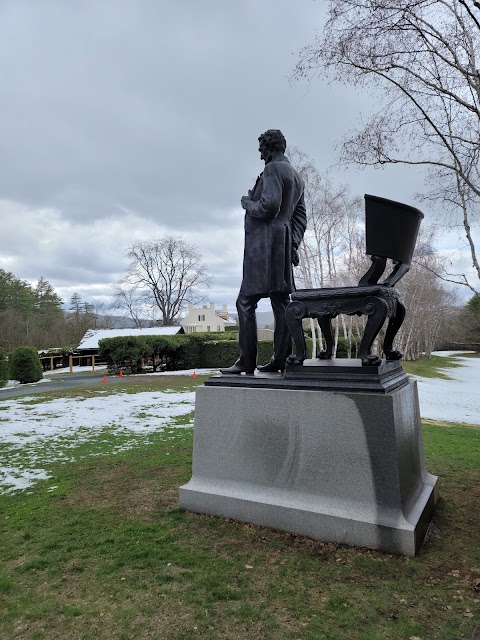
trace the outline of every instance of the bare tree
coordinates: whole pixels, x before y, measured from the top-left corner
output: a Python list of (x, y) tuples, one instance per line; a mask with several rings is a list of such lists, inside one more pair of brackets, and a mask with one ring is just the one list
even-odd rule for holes
[(423, 355), (430, 356), (446, 327), (455, 299), (454, 294), (435, 276), (435, 272), (440, 272), (442, 268), (442, 256), (434, 251), (435, 230), (422, 228), (420, 232), (413, 260), (409, 274), (399, 283), (398, 288), (404, 301), (407, 311), (405, 320), (396, 339), (397, 348), (403, 353), (406, 360), (414, 360)]
[[(342, 143), (342, 161), (363, 166), (375, 166), (401, 164), (428, 168), (428, 184), (435, 187), (431, 195), (457, 208), (457, 221), (463, 226), (476, 275), (480, 278), (480, 267), (472, 234), (472, 219), (478, 212), (478, 199), (480, 195), (480, 176), (478, 164), (480, 149), (480, 75), (478, 58), (480, 54), (480, 3), (475, 0), (330, 0), (328, 17), (324, 29), (313, 43), (302, 51), (293, 77), (311, 76), (324, 71), (337, 81), (370, 88), (384, 94), (380, 109), (363, 127), (350, 133)], [(462, 273), (455, 281), (473, 288)]]
[(178, 236), (164, 236), (151, 240), (135, 243), (128, 248), (127, 254), (130, 264), (121, 285), (117, 285), (115, 296), (117, 305), (126, 308), (133, 319), (140, 322), (138, 307), (153, 310), (159, 314), (163, 325), (173, 325), (178, 319), (183, 307), (189, 302), (195, 304), (203, 300), (200, 287), (210, 287), (210, 278), (197, 247)]
[(132, 319), (136, 327), (140, 328), (144, 325), (143, 316), (143, 297), (134, 289), (127, 285), (121, 284), (115, 284), (114, 288), (112, 309), (123, 311), (127, 317)]

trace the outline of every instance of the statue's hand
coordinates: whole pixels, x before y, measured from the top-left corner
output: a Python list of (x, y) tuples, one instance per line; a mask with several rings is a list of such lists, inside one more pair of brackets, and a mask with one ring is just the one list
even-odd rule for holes
[(243, 196), (241, 199), (241, 205), (243, 209), (247, 210), (248, 204), (246, 203), (250, 202), (250, 200), (249, 196)]
[(298, 251), (295, 247), (292, 247), (292, 262), (293, 266), (298, 266), (300, 262)]

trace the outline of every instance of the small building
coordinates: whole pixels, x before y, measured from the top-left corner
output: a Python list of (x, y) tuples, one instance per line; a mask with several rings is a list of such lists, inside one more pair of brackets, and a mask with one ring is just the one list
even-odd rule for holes
[(205, 332), (224, 332), (227, 327), (237, 327), (236, 320), (229, 317), (228, 312), (227, 305), (222, 305), (222, 310), (216, 310), (214, 302), (200, 307), (195, 307), (191, 304), (188, 305), (188, 309), (187, 316), (180, 322), (185, 334)]

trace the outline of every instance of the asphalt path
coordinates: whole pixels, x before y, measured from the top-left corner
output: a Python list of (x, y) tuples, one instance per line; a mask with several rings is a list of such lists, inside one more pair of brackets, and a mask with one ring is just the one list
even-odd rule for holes
[(38, 384), (27, 384), (12, 388), (0, 388), (0, 400), (4, 398), (10, 398), (27, 395), (40, 394), (50, 391), (54, 391), (86, 386), (102, 382), (105, 373), (100, 373), (96, 374), (74, 374), (56, 375), (49, 378), (50, 382), (45, 382)]

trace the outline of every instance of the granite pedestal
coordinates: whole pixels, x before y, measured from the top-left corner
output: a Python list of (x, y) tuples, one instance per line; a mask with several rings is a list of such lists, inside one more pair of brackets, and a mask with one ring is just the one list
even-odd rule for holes
[(189, 511), (221, 516), (323, 540), (409, 555), (414, 555), (422, 543), (433, 513), (437, 497), (437, 478), (427, 472), (423, 453), (416, 383), (405, 378), (394, 390), (384, 392), (360, 391), (342, 392), (294, 387), (296, 381), (273, 375), (264, 386), (249, 382), (246, 376), (236, 376), (236, 386), (229, 386), (225, 377), (209, 379), (206, 385), (197, 389), (196, 401), (192, 479), (180, 489), (180, 507)]

